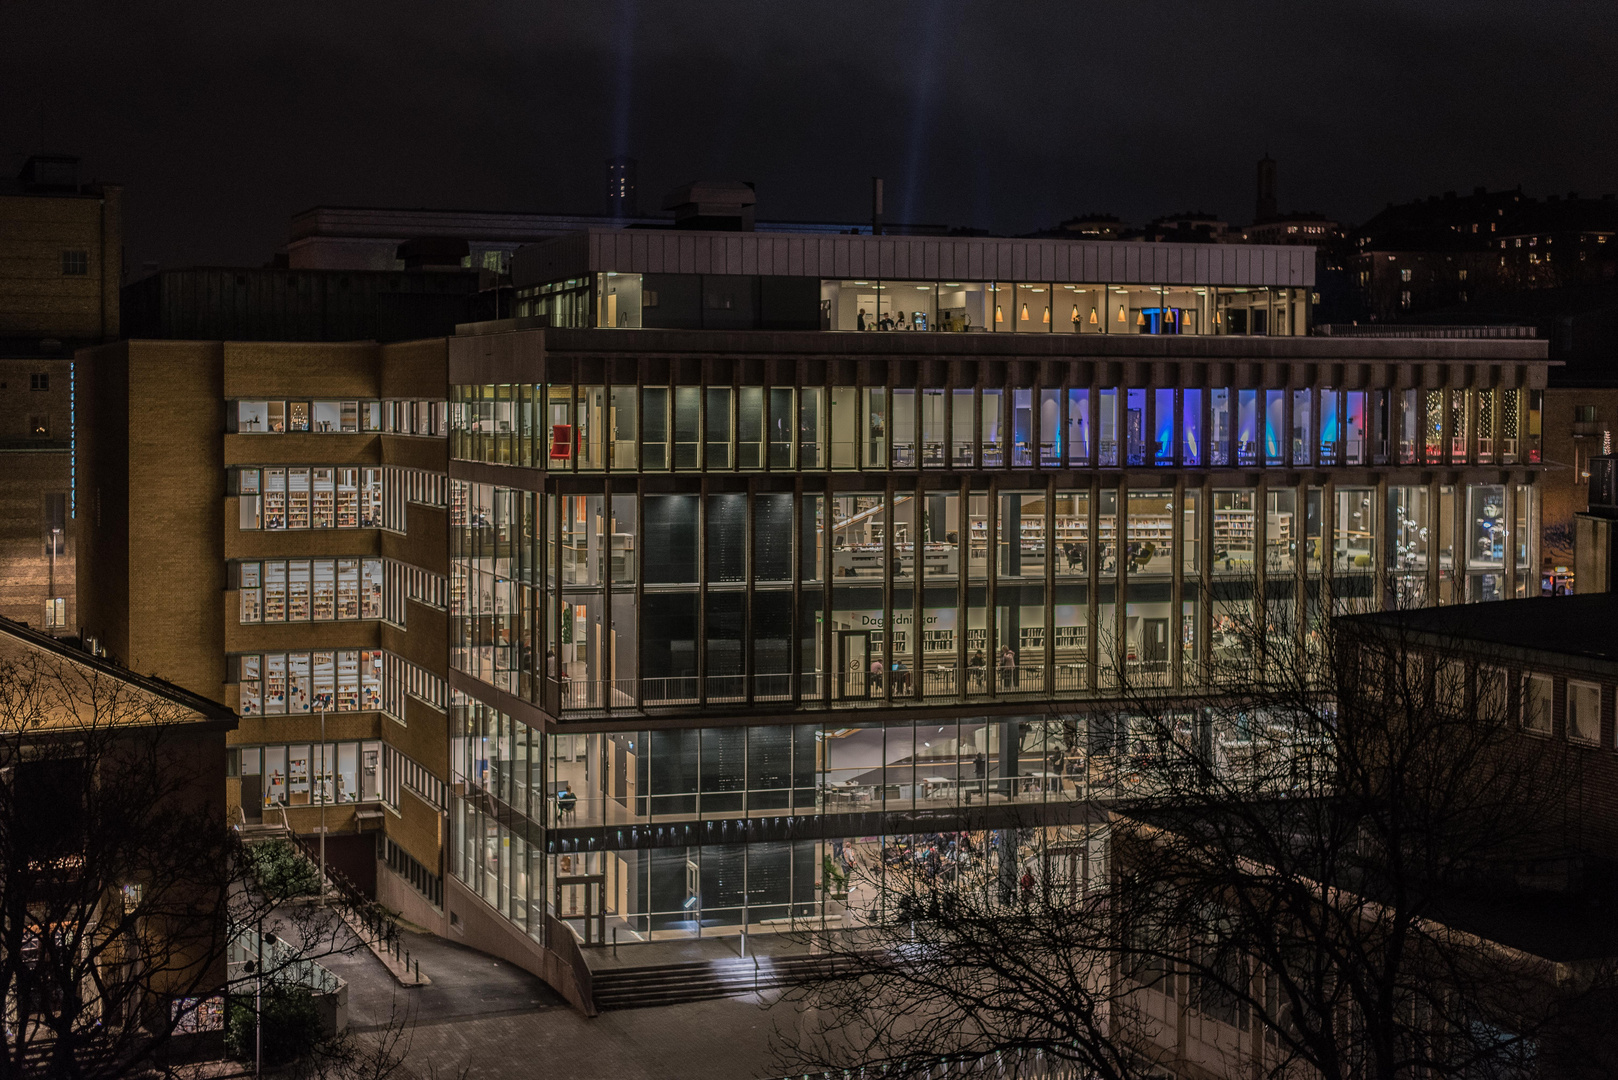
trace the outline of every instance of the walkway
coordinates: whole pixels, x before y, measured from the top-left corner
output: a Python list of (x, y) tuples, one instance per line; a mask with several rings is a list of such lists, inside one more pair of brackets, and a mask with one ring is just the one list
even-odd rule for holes
[[(369, 952), (359, 951), (322, 962), (348, 982), (350, 1024), (361, 1033), (385, 1026), (395, 1005), (408, 1010), (415, 1024), (406, 1066), (413, 1080), (456, 1075), (469, 1068), (468, 1076), (496, 1080), (549, 1076), (593, 1080), (746, 1080), (780, 1074), (771, 1067), (769, 1044), (776, 1017), (791, 1023), (791, 1008), (767, 1009), (754, 997), (713, 1000), (667, 1007), (608, 1012), (591, 1021), (578, 1015), (538, 979), (515, 966), (432, 936), (405, 932), (405, 945), (433, 982), (418, 989), (403, 989)], [(636, 949), (620, 949), (620, 963), (634, 962)]]

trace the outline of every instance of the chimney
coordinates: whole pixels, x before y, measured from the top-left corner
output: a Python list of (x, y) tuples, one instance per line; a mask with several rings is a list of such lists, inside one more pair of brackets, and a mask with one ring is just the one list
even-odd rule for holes
[(637, 161), (634, 157), (620, 156), (606, 160), (607, 183), (606, 202), (607, 216), (614, 218), (630, 218), (639, 216), (637, 188)]
[(1257, 193), (1254, 222), (1258, 223), (1275, 219), (1278, 215), (1277, 188), (1277, 163), (1266, 154), (1257, 164)]

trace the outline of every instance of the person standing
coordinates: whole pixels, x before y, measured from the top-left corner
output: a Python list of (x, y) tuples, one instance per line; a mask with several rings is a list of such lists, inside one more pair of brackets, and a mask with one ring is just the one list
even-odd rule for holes
[(859, 308), (857, 316), (857, 330), (862, 331), (867, 329), (865, 308)]
[(1017, 684), (1017, 672), (1015, 655), (1008, 644), (1002, 648), (1000, 659), (1001, 689), (1007, 689), (1014, 688)]

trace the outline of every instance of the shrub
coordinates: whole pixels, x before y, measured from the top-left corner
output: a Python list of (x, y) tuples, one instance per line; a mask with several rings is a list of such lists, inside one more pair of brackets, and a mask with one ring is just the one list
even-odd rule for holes
[(280, 900), (317, 894), (320, 890), (319, 870), (289, 842), (277, 839), (260, 843), (248, 850), (248, 868), (262, 890), (272, 899)]

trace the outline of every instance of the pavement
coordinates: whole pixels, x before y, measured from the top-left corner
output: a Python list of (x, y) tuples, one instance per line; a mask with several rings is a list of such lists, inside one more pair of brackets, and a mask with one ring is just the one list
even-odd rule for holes
[[(511, 964), (433, 936), (406, 932), (404, 944), (432, 982), (419, 988), (403, 988), (374, 955), (364, 949), (323, 959), (321, 963), (348, 982), (350, 1026), (362, 1034), (383, 1029), (397, 1009), (408, 1014), (412, 1027), (404, 1069), (413, 1080), (435, 1080), (464, 1075), (473, 1080), (544, 1076), (586, 1080), (748, 1080), (782, 1075), (769, 1047), (778, 1021), (790, 1024), (796, 1016), (791, 1006), (771, 1007), (779, 992), (654, 1008), (605, 1012), (593, 1020), (581, 1017), (539, 979)], [(635, 949), (620, 949), (620, 960), (627, 963)]]

